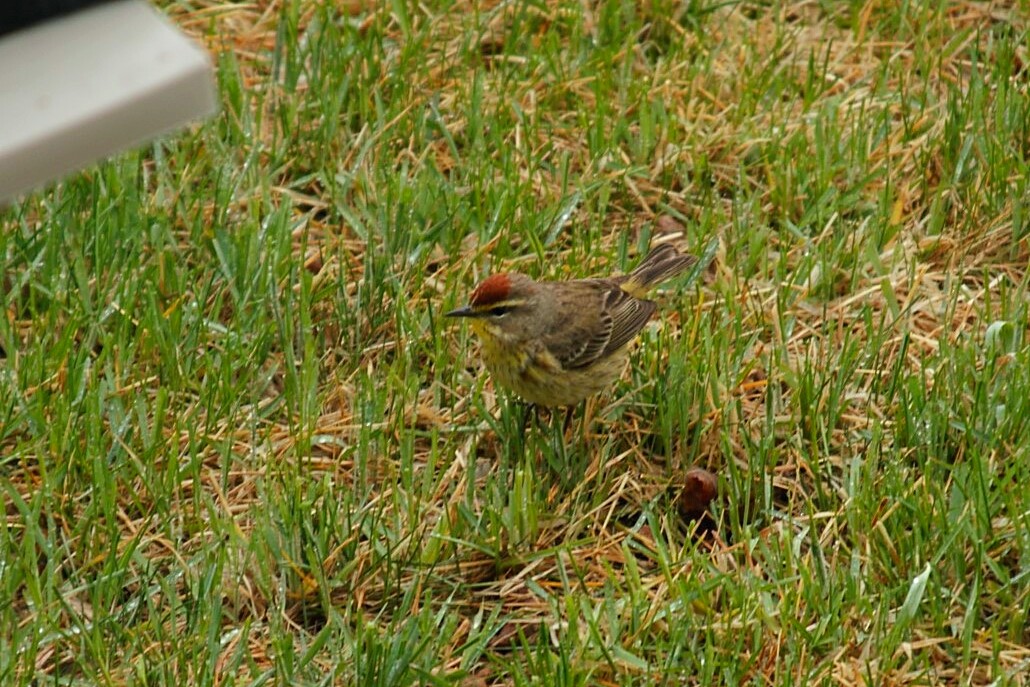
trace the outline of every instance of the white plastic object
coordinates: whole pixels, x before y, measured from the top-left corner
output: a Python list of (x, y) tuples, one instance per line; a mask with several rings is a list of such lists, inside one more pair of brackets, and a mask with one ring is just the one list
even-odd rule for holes
[(216, 106), (213, 72), (208, 54), (142, 0), (123, 0), (101, 4), (0, 37), (0, 205), (24, 192), (105, 157), (212, 113)]

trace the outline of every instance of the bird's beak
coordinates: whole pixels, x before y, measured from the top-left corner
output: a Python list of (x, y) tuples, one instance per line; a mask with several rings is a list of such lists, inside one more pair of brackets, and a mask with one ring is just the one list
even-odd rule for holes
[(445, 317), (454, 318), (460, 318), (464, 317), (468, 318), (477, 317), (481, 314), (473, 311), (471, 307), (467, 305), (444, 314)]

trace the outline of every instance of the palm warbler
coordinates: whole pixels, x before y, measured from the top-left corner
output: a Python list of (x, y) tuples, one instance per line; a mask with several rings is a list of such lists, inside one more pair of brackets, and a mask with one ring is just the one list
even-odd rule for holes
[(696, 257), (679, 253), (671, 244), (662, 244), (652, 250), (631, 274), (605, 278), (582, 279), (560, 282), (536, 281), (520, 273), (503, 273), (490, 276), (473, 291), (467, 306), (446, 313), (447, 317), (470, 318), (473, 330), (481, 340), (483, 361), (496, 383), (511, 390), (530, 403), (548, 407), (574, 405), (609, 386), (620, 375), (626, 359), (629, 343), (645, 325), (658, 306), (645, 298), (650, 288), (682, 272), (696, 262)]

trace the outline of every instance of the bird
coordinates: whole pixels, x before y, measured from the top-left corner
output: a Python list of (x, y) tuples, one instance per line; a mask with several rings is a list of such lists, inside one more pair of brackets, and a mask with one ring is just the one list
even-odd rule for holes
[(496, 384), (511, 391), (530, 404), (548, 408), (572, 406), (610, 387), (623, 371), (630, 344), (653, 315), (658, 306), (646, 296), (653, 287), (685, 271), (698, 261), (694, 256), (682, 253), (668, 242), (654, 247), (631, 273), (609, 277), (554, 281), (537, 281), (524, 274), (513, 272), (492, 274), (473, 289), (467, 305), (445, 313), (446, 317), (467, 319), (481, 343), (481, 359)]

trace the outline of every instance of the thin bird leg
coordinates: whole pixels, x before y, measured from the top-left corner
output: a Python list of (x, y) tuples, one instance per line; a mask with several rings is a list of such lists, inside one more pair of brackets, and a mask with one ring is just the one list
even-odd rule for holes
[(578, 405), (571, 405), (567, 407), (562, 432), (564, 437), (568, 432), (575, 414), (575, 411)]
[(530, 403), (519, 400), (518, 403), (522, 410), (521, 425), (521, 434), (524, 439), (529, 425), (531, 416), (539, 428), (540, 420), (540, 406), (534, 403)]
[(579, 441), (585, 445), (589, 440), (590, 431), (593, 415), (592, 411), (593, 407), (592, 398), (588, 398), (583, 400), (580, 404), (568, 407), (563, 428), (563, 435), (567, 441), (573, 441), (575, 436), (569, 438), (573, 418), (577, 409), (582, 407), (579, 432)]

